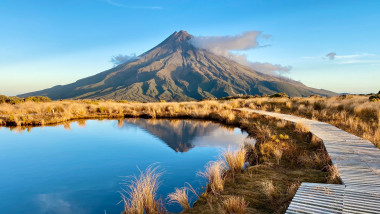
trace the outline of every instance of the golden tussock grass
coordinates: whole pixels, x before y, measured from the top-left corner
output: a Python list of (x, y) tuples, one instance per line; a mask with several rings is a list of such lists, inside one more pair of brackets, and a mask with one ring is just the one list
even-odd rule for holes
[[(244, 112), (236, 113), (232, 108), (251, 106), (257, 108), (273, 111), (275, 107), (283, 113), (289, 113), (309, 118), (313, 117), (319, 120), (329, 122), (334, 125), (340, 126), (355, 133), (365, 134), (367, 139), (379, 139), (379, 111), (374, 118), (376, 104), (367, 105), (365, 99), (355, 97), (350, 99), (322, 98), (257, 98), (227, 101), (212, 101), (169, 103), (139, 103), (85, 100), (74, 100), (54, 101), (46, 103), (25, 102), (12, 105), (8, 104), (0, 104), (0, 124), (3, 120), (6, 125), (18, 125), (21, 131), (23, 125), (38, 125), (58, 123), (74, 119), (142, 117), (147, 118), (191, 118), (212, 120), (229, 125), (239, 126), (256, 139), (256, 143), (245, 147), (245, 159), (252, 165), (241, 173), (237, 173), (244, 162), (241, 154), (236, 163), (230, 160), (227, 164), (237, 176), (231, 180), (225, 162), (221, 160), (209, 163), (204, 172), (198, 173), (208, 179), (207, 192), (213, 193), (202, 195), (199, 201), (206, 200), (207, 209), (202, 208), (202, 201), (195, 207), (198, 213), (214, 213), (218, 211), (217, 206), (222, 206), (222, 195), (238, 192), (249, 204), (248, 209), (272, 213), (276, 210), (284, 210), (289, 202), (289, 198), (293, 191), (288, 190), (289, 185), (295, 182), (312, 181), (318, 183), (330, 182), (339, 183), (337, 172), (329, 168), (331, 163), (321, 141), (312, 138), (305, 127), (295, 127), (285, 122)], [(162, 203), (155, 195), (159, 184), (156, 170), (152, 169), (144, 172), (126, 187), (123, 199), (125, 207), (125, 213), (157, 213), (164, 212)], [(182, 189), (174, 192), (186, 208), (185, 200), (187, 192)], [(260, 189), (253, 196), (245, 193), (246, 189)], [(259, 202), (263, 198), (270, 201)], [(354, 103), (359, 100), (359, 104)]]
[(242, 171), (243, 169), (246, 157), (246, 151), (244, 148), (234, 151), (232, 151), (229, 147), (228, 150), (224, 151), (222, 155), (223, 159), (228, 167), (228, 170), (234, 174)]
[(171, 193), (168, 195), (169, 201), (169, 203), (177, 203), (185, 210), (186, 210), (190, 209), (189, 198), (189, 191), (187, 187), (184, 187), (180, 188), (175, 188), (175, 192)]
[[(256, 139), (252, 142), (245, 142), (244, 148), (246, 152), (246, 160), (251, 164), (240, 173), (234, 173), (225, 168), (222, 173), (216, 173), (223, 176), (223, 189), (215, 194), (202, 194), (191, 210), (184, 213), (223, 213), (223, 203), (224, 199), (234, 195), (244, 198), (247, 203), (247, 213), (284, 213), (286, 209), (297, 190), (300, 183), (304, 182), (323, 183), (327, 183), (331, 172), (327, 170), (331, 163), (322, 143), (308, 132), (295, 131), (295, 126), (286, 124), (278, 126), (279, 120), (259, 116), (254, 114), (249, 117), (249, 115), (239, 116), (242, 128), (246, 129), (251, 136)], [(213, 193), (210, 186), (210, 181), (206, 191)], [(228, 156), (233, 156), (231, 150)]]
[(328, 183), (340, 183), (341, 181), (338, 171), (336, 167), (332, 165), (329, 165), (327, 169), (329, 173), (328, 179)]
[(276, 198), (277, 194), (277, 192), (272, 180), (267, 180), (262, 182), (262, 189), (265, 195), (272, 201)]
[[(12, 104), (4, 103), (0, 104), (0, 125), (7, 126), (17, 126), (40, 125), (52, 124), (75, 119), (104, 118), (141, 117), (157, 118), (161, 117), (172, 118), (190, 118), (219, 120), (231, 124), (235, 123), (246, 115), (237, 116), (236, 112), (230, 111), (234, 108), (246, 107), (290, 114), (317, 120), (329, 123), (354, 134), (365, 138), (377, 145), (380, 145), (380, 133), (379, 129), (380, 121), (380, 102), (370, 102), (367, 96), (345, 96), (324, 98), (315, 96), (307, 98), (277, 98), (261, 97), (245, 99), (217, 100), (208, 100), (197, 102), (175, 102), (171, 103), (167, 102), (149, 103), (127, 102), (128, 101), (119, 102), (108, 100), (69, 100), (46, 102), (39, 102), (27, 101), (20, 103)], [(286, 126), (286, 122), (278, 122), (279, 127)]]
[(156, 198), (159, 185), (159, 180), (161, 173), (157, 172), (157, 168), (150, 167), (145, 170), (141, 172), (139, 177), (133, 177), (132, 181), (130, 181), (126, 184), (126, 189), (123, 189), (122, 193), (121, 193), (124, 204), (124, 214), (157, 214), (166, 212), (162, 200)]
[(295, 126), (295, 130), (302, 133), (303, 132), (309, 132), (309, 129), (305, 124), (301, 123), (296, 123)]
[(207, 164), (205, 171), (201, 172), (198, 174), (208, 179), (207, 190), (212, 192), (213, 194), (217, 194), (224, 190), (224, 179), (225, 165), (223, 161), (219, 160), (220, 161), (213, 161)]
[(223, 200), (223, 205), (222, 212), (220, 213), (229, 214), (246, 214), (247, 212), (247, 208), (248, 204), (247, 203), (243, 197), (235, 196), (229, 196), (227, 199)]
[(249, 99), (245, 99), (244, 106), (249, 108), (258, 109), (257, 105), (262, 109), (269, 111), (279, 112), (303, 117), (329, 123), (355, 135), (368, 139), (380, 148), (380, 138), (379, 134), (376, 134), (380, 124), (380, 102), (372, 102), (369, 100), (369, 96), (359, 95), (349, 95), (351, 96), (328, 97), (329, 98), (313, 96), (306, 98), (295, 97), (293, 98), (272, 98), (266, 97)]

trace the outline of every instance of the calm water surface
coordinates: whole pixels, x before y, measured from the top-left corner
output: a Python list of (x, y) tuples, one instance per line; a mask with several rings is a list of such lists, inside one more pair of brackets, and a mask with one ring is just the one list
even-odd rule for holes
[[(117, 203), (121, 200), (119, 192), (125, 176), (139, 175), (139, 168), (143, 170), (153, 164), (157, 164), (164, 173), (161, 179), (159, 194), (162, 198), (166, 198), (168, 193), (173, 192), (175, 187), (182, 187), (187, 182), (199, 190), (204, 186), (206, 181), (195, 174), (202, 169), (208, 161), (216, 160), (221, 151), (229, 146), (238, 147), (243, 143), (246, 138), (247, 134), (236, 128), (227, 128), (215, 123), (202, 121), (188, 120), (168, 120), (126, 119), (124, 120), (91, 120), (74, 122), (52, 127), (38, 127), (23, 131), (6, 128), (0, 128), (0, 213), (106, 213), (121, 213), (123, 206)], [(180, 207), (175, 205), (167, 205), (168, 210), (174, 212), (181, 211)]]

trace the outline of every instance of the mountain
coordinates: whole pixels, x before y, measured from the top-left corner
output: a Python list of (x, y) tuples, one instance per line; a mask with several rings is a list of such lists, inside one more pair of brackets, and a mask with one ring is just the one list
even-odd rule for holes
[(315, 94), (326, 96), (337, 95), (332, 92), (308, 87), (299, 82), (268, 75), (258, 72), (222, 56), (216, 55), (206, 50), (197, 48), (188, 42), (193, 36), (184, 31), (174, 33), (157, 46), (133, 60), (125, 63), (103, 72), (77, 81), (67, 85), (60, 85), (44, 90), (18, 95), (22, 97), (33, 96), (47, 96), (53, 99), (94, 99), (98, 98), (109, 99), (142, 101), (146, 102), (163, 100), (172, 101), (181, 101), (198, 100), (208, 98), (231, 96), (240, 94), (251, 95), (273, 94), (277, 92), (284, 92), (291, 96), (308, 96)]

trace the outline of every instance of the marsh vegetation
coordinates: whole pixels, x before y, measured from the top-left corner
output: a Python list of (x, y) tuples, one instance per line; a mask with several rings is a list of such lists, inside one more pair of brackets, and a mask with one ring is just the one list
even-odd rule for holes
[[(216, 121), (228, 125), (236, 126), (247, 131), (252, 138), (256, 139), (255, 143), (247, 143), (239, 150), (228, 150), (220, 154), (220, 159), (207, 164), (205, 170), (197, 173), (209, 180), (204, 192), (198, 192), (200, 197), (190, 210), (189, 187), (178, 187), (169, 197), (169, 201), (180, 204), (184, 209), (183, 213), (283, 213), (286, 209), (301, 182), (326, 183), (339, 183), (340, 179), (327, 154), (322, 142), (314, 136), (310, 134), (307, 128), (301, 124), (294, 125), (287, 122), (244, 112), (235, 111), (236, 108), (247, 108), (264, 110), (290, 114), (330, 123), (342, 129), (369, 140), (380, 148), (380, 102), (373, 101), (369, 96), (349, 95), (326, 98), (315, 96), (304, 98), (292, 98), (283, 95), (270, 97), (240, 97), (194, 102), (174, 102), (144, 103), (121, 101), (117, 102), (104, 100), (69, 100), (46, 102), (36, 102), (30, 101), (14, 104), (0, 103), (0, 124), (9, 126), (40, 125), (57, 123), (74, 119), (97, 118), (133, 118), (137, 117), (150, 118), (192, 118)], [(129, 212), (132, 202), (125, 199), (126, 214)], [(165, 212), (159, 205), (159, 211)]]
[(256, 97), (248, 96), (225, 98), (217, 100), (208, 100), (197, 102), (170, 102), (146, 103), (130, 102), (123, 100), (117, 102), (109, 100), (68, 100), (47, 102), (37, 102), (32, 99), (25, 98), (23, 102), (9, 103), (5, 102), (0, 104), (0, 125), (10, 126), (42, 125), (62, 122), (74, 119), (103, 118), (142, 117), (153, 118), (191, 118), (216, 120), (222, 122), (226, 122), (230, 124), (239, 119), (232, 110), (236, 108), (246, 107), (295, 115), (329, 123), (353, 134), (369, 140), (380, 148), (380, 103), (373, 98), (379, 96), (379, 94), (372, 95), (372, 100), (370, 96), (358, 95), (345, 95), (327, 98), (318, 96), (314, 96), (306, 98), (290, 98), (281, 94), (279, 96), (267, 97)]
[[(221, 152), (219, 160), (209, 162), (198, 174), (206, 178), (208, 182), (203, 192), (197, 192), (200, 196), (192, 207), (188, 199), (191, 192), (187, 186), (177, 189), (169, 195), (169, 201), (180, 204), (183, 208), (183, 213), (284, 213), (301, 182), (326, 183), (340, 183), (340, 179), (327, 154), (322, 142), (317, 138), (309, 133), (307, 129), (301, 125), (296, 125), (283, 121), (251, 114), (237, 114), (238, 120), (234, 120), (236, 124), (243, 128), (255, 139), (255, 143), (247, 142), (239, 149), (227, 149)], [(166, 213), (162, 209), (159, 213)]]

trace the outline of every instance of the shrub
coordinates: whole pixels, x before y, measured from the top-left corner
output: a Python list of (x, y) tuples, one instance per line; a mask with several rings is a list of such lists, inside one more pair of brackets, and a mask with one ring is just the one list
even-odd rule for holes
[(4, 95), (0, 95), (0, 105), (1, 103), (16, 104), (21, 103), (29, 101), (36, 102), (49, 102), (52, 100), (48, 97), (42, 96), (35, 96), (23, 98), (20, 98), (15, 96), (11, 96), (9, 97)]
[(322, 96), (321, 95), (313, 94), (315, 95), (311, 95), (308, 97), (313, 98), (322, 98)]
[(380, 101), (380, 94), (379, 93), (374, 95), (373, 95), (369, 97), (370, 102), (375, 102)]
[(315, 102), (313, 106), (314, 108), (314, 110), (319, 111), (320, 111), (326, 107), (326, 106), (325, 102), (321, 101), (316, 101), (318, 102)]
[(270, 98), (281, 98), (279, 97), (289, 98), (289, 97), (286, 93), (282, 92), (278, 93), (277, 93), (270, 96)]
[(43, 96), (34, 96), (30, 97), (24, 98), (24, 102), (28, 101), (39, 102), (51, 102), (51, 99), (49, 97)]

